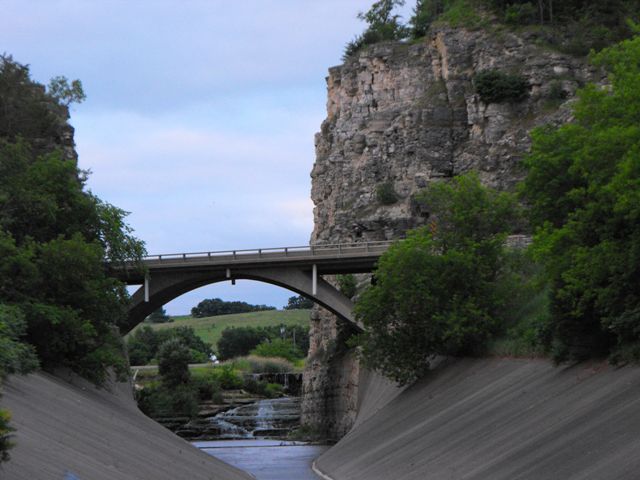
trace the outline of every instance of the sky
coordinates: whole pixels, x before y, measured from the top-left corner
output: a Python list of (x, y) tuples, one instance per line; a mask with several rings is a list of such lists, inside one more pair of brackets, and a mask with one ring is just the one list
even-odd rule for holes
[[(371, 0), (0, 0), (0, 51), (29, 66), (33, 79), (45, 84), (57, 74), (82, 81), (87, 101), (72, 106), (71, 115), (80, 167), (91, 171), (87, 187), (102, 199), (131, 213), (127, 220), (150, 254), (174, 253), (307, 245), (313, 228), (310, 173), (314, 160), (314, 137), (326, 115), (326, 78), (329, 67), (340, 64), (344, 45), (365, 27), (356, 14), (371, 7)], [(185, 314), (202, 299), (215, 297), (283, 307), (293, 292), (259, 282), (239, 281), (234, 287), (227, 283), (214, 284), (183, 295), (165, 306), (169, 315)]]

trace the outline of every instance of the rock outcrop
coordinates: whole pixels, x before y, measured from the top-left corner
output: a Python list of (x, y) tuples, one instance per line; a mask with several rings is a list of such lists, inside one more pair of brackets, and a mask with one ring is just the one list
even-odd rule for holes
[[(579, 87), (589, 81), (600, 81), (600, 73), (581, 59), (538, 46), (540, 40), (535, 32), (514, 33), (503, 30), (469, 30), (440, 27), (416, 44), (387, 43), (375, 45), (329, 71), (327, 117), (316, 137), (316, 161), (311, 175), (315, 225), (311, 243), (330, 243), (395, 239), (425, 222), (428, 211), (413, 200), (415, 194), (430, 183), (472, 170), (477, 172), (484, 184), (501, 189), (511, 189), (522, 176), (520, 161), (530, 147), (530, 130), (538, 125), (562, 123), (571, 118), (570, 103)], [(356, 417), (359, 365), (351, 353), (342, 347), (336, 317), (319, 309), (312, 316), (310, 361), (304, 377), (303, 422), (337, 439), (347, 432)], [(493, 69), (523, 76), (528, 82), (528, 98), (516, 103), (483, 103), (475, 91), (473, 80), (476, 73)]]

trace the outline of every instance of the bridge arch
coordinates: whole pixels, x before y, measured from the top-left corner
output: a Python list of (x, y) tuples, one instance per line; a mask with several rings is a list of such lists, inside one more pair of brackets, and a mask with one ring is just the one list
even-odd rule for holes
[(274, 269), (260, 268), (243, 268), (221, 271), (154, 271), (146, 279), (147, 284), (142, 286), (132, 295), (127, 328), (125, 333), (130, 331), (154, 311), (174, 299), (188, 292), (210, 284), (237, 279), (244, 279), (258, 281), (282, 287), (309, 298), (346, 321), (361, 329), (353, 317), (353, 302), (336, 288), (319, 276), (315, 279), (316, 284), (315, 293), (313, 287), (313, 272), (292, 266)]

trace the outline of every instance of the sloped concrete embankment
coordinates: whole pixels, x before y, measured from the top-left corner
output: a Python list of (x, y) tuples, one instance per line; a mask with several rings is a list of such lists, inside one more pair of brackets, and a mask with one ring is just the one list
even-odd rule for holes
[(364, 409), (367, 418), (358, 421), (349, 434), (316, 461), (316, 470), (335, 480), (463, 479), (468, 480), (637, 479), (640, 468), (640, 368), (630, 367), (615, 369), (605, 364), (594, 364), (557, 368), (543, 360), (478, 359), (457, 361), (437, 369), (419, 383), (400, 393), (388, 384), (367, 385), (367, 394), (379, 399), (392, 398), (386, 405)]
[(152, 479), (157, 480), (195, 479), (245, 480), (253, 477), (203, 453), (144, 415), (137, 409), (128, 384), (115, 384), (108, 390), (100, 390), (85, 382), (73, 377), (63, 379), (42, 373), (22, 377), (14, 376), (3, 384), (0, 406), (10, 409), (13, 417), (12, 424), (17, 430), (15, 438), (16, 446), (12, 449), (10, 462), (0, 466), (0, 478), (10, 480), (45, 480), (49, 479), (110, 480)]

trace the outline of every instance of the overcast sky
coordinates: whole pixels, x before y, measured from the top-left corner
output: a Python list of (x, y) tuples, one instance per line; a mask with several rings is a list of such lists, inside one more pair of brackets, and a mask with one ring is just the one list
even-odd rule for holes
[[(128, 220), (151, 254), (302, 245), (308, 244), (313, 222), (309, 175), (314, 161), (314, 136), (325, 116), (327, 68), (339, 64), (344, 45), (364, 28), (355, 15), (370, 6), (373, 0), (0, 0), (0, 49), (31, 68), (32, 78), (45, 84), (56, 74), (81, 80), (88, 100), (72, 107), (71, 118), (81, 168), (91, 170), (89, 188), (101, 198), (132, 213)], [(214, 297), (283, 306), (292, 292), (256, 282), (241, 281), (235, 286), (219, 283), (184, 295), (165, 306), (170, 314), (188, 313), (201, 299)]]

